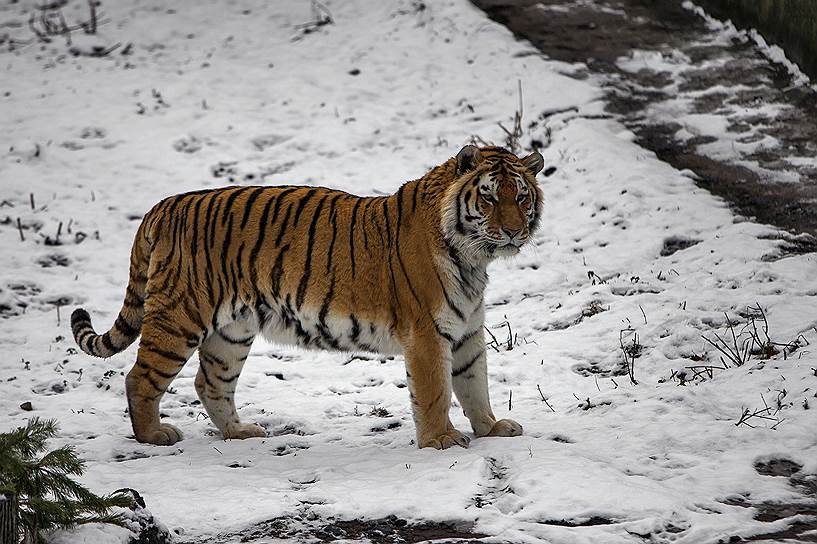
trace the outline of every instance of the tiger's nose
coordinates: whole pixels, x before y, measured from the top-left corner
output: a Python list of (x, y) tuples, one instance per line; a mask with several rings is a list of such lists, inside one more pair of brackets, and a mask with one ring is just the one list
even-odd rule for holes
[(503, 231), (510, 239), (514, 239), (516, 237), (521, 233), (523, 229), (521, 228), (515, 228), (503, 227)]

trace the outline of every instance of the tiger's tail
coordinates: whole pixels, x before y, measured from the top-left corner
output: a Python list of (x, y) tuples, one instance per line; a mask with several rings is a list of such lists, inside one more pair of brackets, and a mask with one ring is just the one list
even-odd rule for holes
[(83, 308), (75, 309), (71, 316), (71, 326), (74, 339), (82, 351), (93, 356), (107, 358), (122, 351), (134, 342), (140, 333), (144, 314), (144, 303), (146, 291), (147, 275), (150, 256), (150, 245), (144, 234), (144, 221), (138, 229), (131, 253), (129, 280), (123, 305), (112, 327), (103, 334), (97, 334), (93, 327), (89, 313)]

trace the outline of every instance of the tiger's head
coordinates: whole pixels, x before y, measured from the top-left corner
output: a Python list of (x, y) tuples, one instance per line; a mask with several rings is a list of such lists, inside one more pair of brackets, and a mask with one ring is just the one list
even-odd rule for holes
[(544, 166), (543, 156), (536, 151), (522, 159), (500, 147), (478, 147), (468, 144), (456, 156), (456, 179), (447, 189), (442, 216), (442, 231), (448, 243), (467, 254), (486, 259), (515, 255), (530, 238), (538, 225), (542, 208), (543, 194), (535, 178)]

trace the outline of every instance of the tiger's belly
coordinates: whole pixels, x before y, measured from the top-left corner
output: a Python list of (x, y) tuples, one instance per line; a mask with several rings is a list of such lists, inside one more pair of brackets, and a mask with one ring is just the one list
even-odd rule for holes
[(269, 308), (262, 308), (256, 318), (258, 332), (269, 342), (311, 349), (323, 349), (335, 351), (380, 353), (385, 354), (403, 354), (403, 348), (386, 325), (360, 319), (352, 315), (345, 317), (323, 312), (319, 309), (304, 307), (298, 310), (286, 305), (277, 305)]

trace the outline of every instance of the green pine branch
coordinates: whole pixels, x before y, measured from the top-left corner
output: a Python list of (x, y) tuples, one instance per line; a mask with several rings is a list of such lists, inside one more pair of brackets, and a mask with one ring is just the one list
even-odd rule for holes
[(118, 492), (105, 496), (98, 496), (76, 481), (71, 477), (82, 476), (85, 466), (72, 446), (63, 446), (48, 452), (38, 458), (36, 456), (46, 449), (47, 440), (54, 437), (58, 431), (57, 421), (32, 418), (25, 426), (0, 435), (0, 489), (16, 493), (18, 504), (18, 524), (31, 539), (38, 542), (43, 542), (42, 532), (54, 528), (67, 528), (86, 523), (106, 523), (124, 526), (126, 519), (122, 514), (109, 512), (114, 507), (131, 508), (134, 500), (127, 492)]

